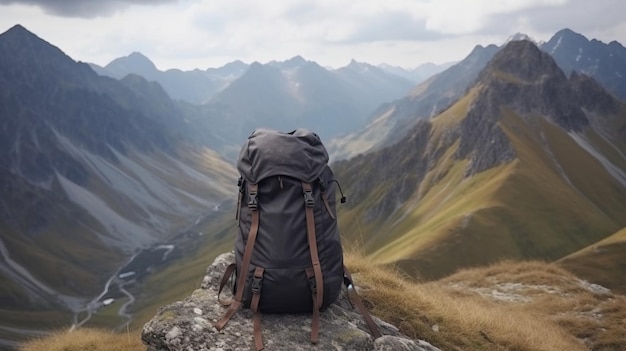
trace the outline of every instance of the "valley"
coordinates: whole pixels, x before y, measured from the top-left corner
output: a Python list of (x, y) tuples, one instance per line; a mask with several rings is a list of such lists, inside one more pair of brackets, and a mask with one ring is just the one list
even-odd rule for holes
[[(235, 165), (240, 146), (254, 128), (310, 128), (319, 133), (331, 153), (333, 170), (349, 200), (338, 212), (344, 248), (363, 256), (358, 261), (426, 282), (442, 281), (469, 267), (485, 267), (507, 260), (521, 262), (536, 260), (558, 265), (617, 294), (626, 294), (624, 247), (626, 238), (626, 106), (621, 64), (612, 57), (623, 57), (626, 48), (618, 44), (603, 44), (564, 28), (545, 44), (516, 39), (500, 45), (477, 46), (461, 61), (447, 65), (418, 81), (409, 73), (353, 60), (346, 68), (330, 69), (298, 56), (285, 61), (246, 64), (239, 62), (203, 71), (159, 71), (148, 58), (136, 52), (102, 67), (78, 62), (18, 24), (0, 37), (0, 348), (12, 349), (17, 341), (45, 334), (52, 330), (97, 327), (119, 330), (138, 330), (160, 307), (187, 295), (199, 286), (206, 267), (217, 255), (233, 248), (237, 169)], [(594, 65), (603, 59), (611, 63), (612, 75)], [(572, 62), (571, 51), (585, 60)]]

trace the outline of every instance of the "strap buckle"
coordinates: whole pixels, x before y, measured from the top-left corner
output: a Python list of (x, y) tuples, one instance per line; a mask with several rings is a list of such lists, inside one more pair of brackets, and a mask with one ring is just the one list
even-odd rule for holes
[(306, 190), (304, 193), (304, 198), (306, 206), (307, 207), (312, 208), (314, 205), (314, 199), (311, 190)]
[(253, 293), (257, 294), (261, 292), (262, 286), (262, 282), (263, 278), (261, 277), (256, 277), (256, 275), (253, 279), (251, 289)]
[(255, 192), (250, 192), (248, 198), (248, 206), (252, 211), (257, 210), (258, 206), (258, 200), (257, 193)]

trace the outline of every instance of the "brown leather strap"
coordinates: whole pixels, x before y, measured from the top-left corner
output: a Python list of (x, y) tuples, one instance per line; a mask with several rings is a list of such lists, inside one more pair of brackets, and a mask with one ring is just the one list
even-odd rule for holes
[(218, 295), (218, 300), (222, 306), (228, 306), (232, 304), (232, 299), (228, 301), (223, 301), (221, 298), (221, 294), (224, 288), (232, 276), (236, 268), (236, 264), (232, 262), (226, 269), (224, 273), (219, 286)]
[(254, 279), (255, 283), (253, 283), (252, 291), (253, 293), (251, 303), (251, 309), (254, 313), (253, 324), (255, 347), (257, 351), (263, 350), (263, 340), (261, 330), (261, 313), (258, 307), (259, 306), (264, 268), (256, 267), (254, 275)]
[[(245, 283), (248, 273), (250, 263), (259, 227), (259, 213), (257, 207), (253, 207), (249, 204), (251, 212), (251, 226), (243, 256), (241, 265), (241, 269), (237, 283), (237, 289), (235, 299), (241, 302), (243, 298)], [(256, 198), (258, 191), (258, 184), (249, 184), (248, 187), (249, 196)]]
[[(305, 197), (305, 209), (307, 228), (307, 234), (313, 268), (315, 274), (316, 286), (317, 290), (315, 308), (320, 309), (323, 303), (323, 295), (324, 291), (323, 278), (318, 253), (317, 243), (314, 218), (313, 205), (309, 200), (312, 202), (312, 189), (311, 184), (302, 181), (302, 185)], [(309, 194), (311, 198), (306, 198)]]
[(327, 211), (332, 219), (335, 219), (335, 215), (334, 215), (332, 210), (329, 204), (328, 199), (326, 192), (322, 192), (322, 196), (323, 202), (325, 206)]
[(223, 317), (219, 321), (214, 324), (214, 327), (219, 331), (221, 331), (232, 317), (237, 311), (241, 305), (241, 301), (234, 300)]
[[(344, 282), (348, 288), (348, 294), (353, 300), (366, 323), (372, 335), (375, 339), (382, 336), (378, 327), (367, 310), (357, 292), (354, 286), (352, 278), (350, 273), (344, 264)], [(352, 288), (349, 287), (352, 286)]]
[[(312, 312), (311, 337), (311, 343), (316, 344), (319, 342), (320, 314), (319, 308), (316, 307), (317, 300), (316, 299), (316, 290), (312, 289), (312, 303), (313, 307)], [(315, 274), (313, 268), (307, 268), (305, 271), (308, 280), (315, 279)]]
[(242, 189), (240, 189), (238, 193), (238, 198), (236, 212), (235, 220), (238, 221), (239, 219), (241, 207), (242, 198), (243, 196)]
[[(236, 289), (235, 300), (230, 306), (224, 317), (213, 326), (218, 330), (222, 330), (230, 319), (241, 305), (243, 298), (244, 289), (250, 263), (254, 246), (258, 232), (259, 224), (259, 216), (257, 204), (249, 202), (248, 206), (250, 207), (251, 213), (251, 226), (242, 260), (241, 269), (238, 273), (238, 277)], [(250, 198), (256, 200), (258, 189), (258, 184), (248, 184), (248, 191)]]

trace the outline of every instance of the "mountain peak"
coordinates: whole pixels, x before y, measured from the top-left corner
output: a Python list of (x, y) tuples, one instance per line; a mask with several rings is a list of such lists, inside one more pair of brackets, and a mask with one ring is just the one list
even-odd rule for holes
[[(576, 56), (578, 50), (585, 47), (589, 44), (589, 40), (584, 36), (571, 30), (571, 29), (566, 28), (559, 31), (552, 36), (548, 42), (542, 45), (542, 49), (547, 52), (553, 55), (560, 50), (564, 50), (568, 51), (567, 55), (572, 55)], [(574, 50), (574, 53), (569, 51)]]
[(26, 28), (19, 24), (17, 24), (15, 25), (3, 33), (3, 34), (12, 33), (27, 33), (32, 34), (31, 32), (26, 29)]
[(542, 51), (533, 43), (527, 40), (521, 40), (519, 41), (511, 41), (501, 50), (495, 55), (488, 66), (493, 70), (510, 74), (522, 80), (531, 82), (539, 79), (547, 74), (551, 76), (557, 75), (561, 75), (564, 80), (564, 74), (559, 68), (554, 60), (546, 53)]
[[(77, 63), (55, 46), (42, 39), (19, 24), (0, 34), (0, 69), (7, 67), (13, 67), (13, 69), (21, 74), (25, 74), (30, 71), (31, 75), (33, 70), (37, 70), (48, 75), (53, 74), (64, 74), (74, 69)], [(86, 75), (93, 71), (86, 65), (81, 68)], [(78, 79), (78, 75), (71, 75), (71, 79)], [(50, 67), (55, 67), (55, 70), (51, 72)], [(24, 67), (28, 67), (28, 69), (21, 70)]]
[(137, 51), (135, 51), (128, 55), (127, 58), (131, 59), (141, 60), (145, 60), (150, 61), (148, 57), (147, 57), (141, 53)]
[(286, 61), (285, 62), (285, 63), (296, 64), (304, 64), (307, 62), (302, 56), (298, 55), (297, 55)]
[(144, 55), (138, 52), (133, 52), (129, 55), (115, 59), (105, 66), (106, 69), (114, 73), (115, 76), (122, 77), (132, 73), (138, 74), (149, 80), (154, 80), (159, 72), (157, 68), (151, 60)]
[(47, 44), (51, 46), (51, 45), (21, 25), (17, 24), (12, 27), (0, 35), (0, 39), (4, 41), (19, 42), (26, 40), (36, 40)]
[(589, 40), (583, 35), (572, 30), (568, 28), (564, 28), (555, 33), (556, 34), (552, 37), (566, 37), (571, 38), (584, 39), (585, 41)]
[[(498, 115), (497, 108), (504, 105), (508, 106), (521, 115), (527, 115), (537, 113), (544, 116), (567, 131), (579, 131), (590, 123), (581, 107), (581, 96), (585, 96), (589, 90), (585, 88), (589, 84), (580, 84), (581, 88), (577, 89), (558, 66), (555, 60), (548, 54), (529, 41), (513, 41), (506, 45), (501, 51), (497, 53), (481, 74), (480, 80), (485, 87), (484, 94), (484, 105), (491, 108), (492, 115)], [(593, 96), (601, 96), (597, 92)], [(586, 109), (592, 105), (587, 104)]]
[(350, 64), (349, 62), (348, 67), (370, 67), (368, 66), (374, 67), (373, 65), (369, 64), (370, 63), (356, 61), (355, 59), (351, 59)]
[(270, 65), (278, 67), (281, 69), (288, 69), (286, 70), (297, 69), (306, 66), (311, 63), (303, 58), (302, 56), (298, 55), (296, 56), (295, 56), (290, 59), (283, 62), (276, 62)]
[(519, 41), (524, 40), (532, 42), (536, 44), (536, 41), (534, 40), (528, 35), (527, 34), (518, 32), (518, 33), (515, 34), (509, 37), (505, 42), (505, 44), (510, 42), (513, 41)]
[(127, 56), (118, 58), (112, 61), (107, 67), (118, 64), (122, 64), (126, 66), (143, 67), (143, 69), (148, 68), (152, 69), (157, 70), (157, 69), (153, 62), (147, 57), (141, 53), (135, 51)]

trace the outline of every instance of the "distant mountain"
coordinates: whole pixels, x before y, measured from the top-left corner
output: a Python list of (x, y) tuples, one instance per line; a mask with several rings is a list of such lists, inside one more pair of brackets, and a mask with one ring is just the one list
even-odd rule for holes
[[(235, 172), (232, 166), (207, 147), (213, 137), (207, 126), (189, 118), (195, 115), (171, 101), (161, 86), (136, 75), (128, 75), (120, 81), (97, 75), (88, 65), (75, 62), (60, 50), (18, 25), (0, 35), (0, 184), (0, 327), (23, 329), (65, 324), (86, 308), (86, 303), (100, 292), (109, 277), (135, 253), (177, 235), (197, 219), (210, 213), (230, 193)], [(24, 313), (28, 310), (27, 318), (16, 318)]]
[(511, 36), (506, 40), (504, 44), (506, 44), (512, 41), (519, 41), (523, 40), (530, 41), (536, 44), (536, 45), (539, 44), (528, 35), (524, 33), (519, 33), (519, 32)]
[(219, 68), (210, 68), (204, 71), (198, 69), (191, 71), (184, 71), (177, 69), (172, 69), (165, 71), (159, 71), (152, 61), (140, 53), (134, 52), (128, 56), (115, 59), (104, 67), (91, 64), (91, 66), (98, 74), (112, 77), (117, 79), (121, 79), (130, 74), (136, 74), (150, 81), (158, 82), (165, 90), (172, 99), (185, 101), (191, 103), (200, 104), (206, 101), (244, 73), (248, 65), (240, 61), (235, 61)]
[(405, 77), (390, 73), (378, 67), (365, 63), (363, 63), (352, 60), (349, 65), (332, 72), (335, 73), (350, 85), (350, 88), (357, 97), (366, 101), (378, 101), (379, 103), (392, 101), (404, 96), (416, 85)]
[[(398, 140), (415, 123), (422, 118), (429, 118), (437, 114), (462, 95), (489, 61), (503, 46), (512, 41), (529, 40), (527, 34), (517, 33), (509, 38), (502, 47), (491, 45), (485, 48), (478, 46), (463, 60), (417, 86), (409, 96), (394, 102), (380, 106), (372, 115), (366, 126), (358, 131), (331, 141), (330, 148), (335, 159), (343, 159), (385, 146)], [(538, 44), (542, 50), (550, 54), (567, 76), (573, 71), (591, 76), (606, 89), (622, 100), (626, 100), (626, 49), (620, 44), (614, 41), (607, 45), (594, 39), (590, 41), (583, 36), (568, 29), (564, 29), (555, 34), (547, 43)]]
[(626, 100), (626, 48), (616, 41), (606, 44), (595, 39), (589, 40), (584, 36), (569, 29), (563, 29), (555, 34), (548, 42), (544, 43), (540, 46), (542, 50), (550, 54), (564, 71), (568, 75), (573, 71), (586, 74), (592, 77), (617, 97), (622, 100)]
[(198, 109), (205, 120), (210, 121), (212, 128), (227, 137), (222, 146), (216, 147), (232, 159), (237, 153), (233, 140), (244, 140), (254, 128), (267, 127), (283, 130), (305, 127), (313, 129), (326, 138), (346, 133), (363, 124), (371, 112), (382, 103), (402, 97), (415, 86), (412, 81), (368, 64), (353, 61), (348, 66), (335, 70), (329, 70), (299, 56), (286, 61), (273, 61), (266, 64), (255, 63), (248, 65), (240, 61), (235, 61), (219, 68), (210, 68), (205, 71), (196, 70), (187, 72), (177, 70), (159, 71), (149, 59), (137, 52), (125, 57), (116, 59), (103, 68), (92, 64), (92, 68), (101, 74), (121, 79), (130, 74), (135, 74), (160, 84), (170, 97), (193, 104), (202, 104)]
[[(409, 273), (427, 278), (441, 277), (463, 267), (489, 264), (504, 259), (537, 259), (557, 261), (588, 247), (604, 247), (599, 243), (626, 225), (626, 104), (616, 99), (592, 78), (580, 74), (566, 75), (552, 58), (529, 41), (512, 41), (497, 52), (462, 96), (431, 118), (416, 118), (407, 133), (395, 143), (373, 152), (335, 163), (334, 168), (349, 199), (339, 218), (346, 242), (359, 245), (374, 263), (393, 263)], [(594, 259), (605, 257), (603, 267), (586, 271), (585, 278), (594, 281), (594, 273), (600, 269), (614, 278), (623, 273), (623, 260), (614, 255), (604, 257), (601, 249)], [(606, 284), (609, 288), (624, 286), (620, 281)]]
[(272, 62), (265, 64), (253, 63), (245, 73), (204, 105), (207, 116), (218, 116), (216, 122), (235, 139), (246, 138), (254, 128), (265, 127), (286, 130), (302, 127), (313, 129), (327, 140), (342, 133), (346, 133), (363, 124), (372, 110), (384, 102), (405, 95), (413, 85), (410, 81), (385, 72), (373, 66), (354, 62), (350, 65), (341, 69), (330, 71), (313, 62), (298, 56), (283, 62)]
[(457, 63), (455, 62), (449, 62), (442, 64), (426, 63), (422, 64), (417, 67), (412, 69), (408, 69), (396, 66), (392, 66), (387, 64), (382, 64), (377, 66), (387, 72), (410, 80), (416, 84), (420, 83), (431, 77), (436, 74), (442, 72)]
[(463, 60), (440, 73), (430, 78), (416, 87), (404, 97), (395, 101), (379, 106), (371, 116), (368, 124), (356, 132), (334, 139), (329, 143), (329, 147), (335, 159), (344, 159), (389, 145), (402, 138), (408, 129), (418, 121), (422, 119), (428, 119), (438, 114), (463, 95), (470, 84), (474, 82), (480, 72), (500, 48), (494, 45), (483, 47), (479, 45)]
[(164, 72), (159, 71), (152, 61), (142, 54), (138, 52), (134, 52), (127, 56), (115, 59), (104, 67), (105, 72), (112, 74), (116, 78), (120, 79), (129, 74), (136, 74), (141, 76), (150, 81), (158, 79), (159, 74)]

